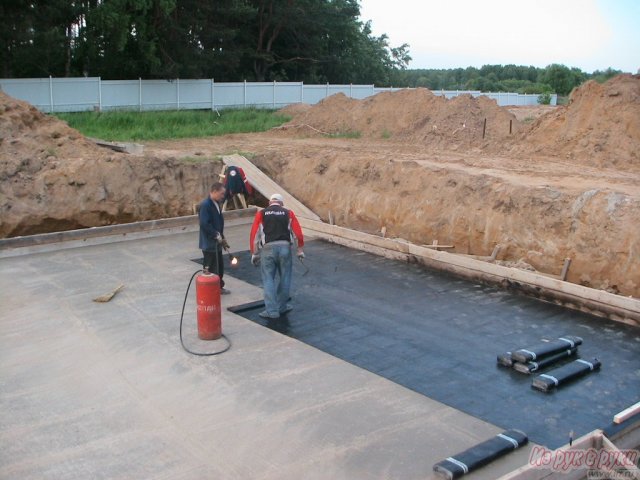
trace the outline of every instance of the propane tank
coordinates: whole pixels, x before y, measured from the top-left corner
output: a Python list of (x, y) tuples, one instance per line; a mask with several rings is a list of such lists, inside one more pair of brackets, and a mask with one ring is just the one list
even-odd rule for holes
[(221, 337), (221, 309), (220, 286), (220, 278), (216, 275), (205, 271), (196, 277), (197, 320), (198, 332), (199, 338), (203, 340), (214, 340)]

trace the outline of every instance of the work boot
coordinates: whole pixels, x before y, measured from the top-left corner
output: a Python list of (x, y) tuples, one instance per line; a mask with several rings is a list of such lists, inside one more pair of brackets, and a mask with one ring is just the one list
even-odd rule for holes
[(279, 315), (277, 314), (274, 315), (269, 313), (266, 310), (259, 313), (259, 315), (260, 317), (268, 319), (275, 319), (279, 318)]
[(293, 310), (293, 307), (291, 305), (287, 304), (283, 310), (280, 310), (280, 314), (283, 315)]
[(220, 290), (220, 294), (223, 295), (229, 294), (231, 293), (230, 290), (227, 289), (223, 287)]

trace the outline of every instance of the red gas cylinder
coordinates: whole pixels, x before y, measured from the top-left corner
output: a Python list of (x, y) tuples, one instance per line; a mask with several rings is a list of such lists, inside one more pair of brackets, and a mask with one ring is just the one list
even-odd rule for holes
[(197, 319), (199, 338), (203, 340), (214, 340), (221, 337), (221, 313), (220, 280), (218, 275), (207, 273), (201, 273), (196, 278)]

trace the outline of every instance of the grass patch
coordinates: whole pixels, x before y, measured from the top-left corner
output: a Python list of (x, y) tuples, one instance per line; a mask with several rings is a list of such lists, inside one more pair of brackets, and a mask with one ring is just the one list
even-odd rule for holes
[(64, 113), (57, 113), (57, 117), (63, 120), (86, 136), (111, 141), (130, 141), (193, 138), (239, 133), (249, 133), (265, 131), (289, 121), (290, 117), (276, 114), (274, 110), (250, 108), (251, 109), (229, 109), (218, 112), (206, 110), (192, 110), (141, 112), (123, 111)]
[(381, 136), (383, 139), (387, 139), (391, 138), (391, 132), (385, 129), (382, 133)]

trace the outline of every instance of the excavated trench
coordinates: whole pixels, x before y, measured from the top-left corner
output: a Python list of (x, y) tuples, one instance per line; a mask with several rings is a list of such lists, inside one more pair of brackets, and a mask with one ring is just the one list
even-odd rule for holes
[(559, 275), (567, 257), (572, 260), (567, 279), (571, 282), (633, 296), (640, 295), (640, 246), (636, 229), (628, 227), (640, 224), (640, 200), (606, 188), (584, 192), (578, 187), (525, 185), (489, 174), (474, 175), (438, 164), (411, 161), (361, 158), (348, 151), (342, 156), (313, 158), (273, 153), (258, 156), (252, 160), (278, 183), (327, 221), (330, 215), (337, 225), (378, 234), (384, 229), (387, 236), (403, 238), (417, 244), (430, 244), (436, 239), (440, 245), (453, 245), (451, 252), (489, 257), (497, 244), (501, 246), (497, 259), (499, 264)]

